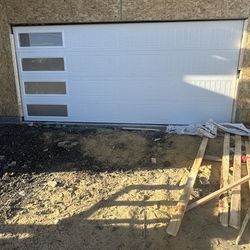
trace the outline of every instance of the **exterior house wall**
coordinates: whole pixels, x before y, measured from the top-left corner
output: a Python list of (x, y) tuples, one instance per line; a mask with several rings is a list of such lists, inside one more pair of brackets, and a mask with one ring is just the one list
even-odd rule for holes
[[(161, 20), (171, 21), (172, 20), (189, 20), (212, 19), (248, 18), (250, 9), (250, 0), (150, 0), (54, 0), (5, 0), (5, 15), (1, 15), (4, 9), (0, 3), (0, 55), (1, 59), (0, 80), (0, 85), (1, 89), (0, 94), (0, 116), (14, 116), (18, 114), (16, 95), (11, 58), (11, 54), (9, 42), (9, 29), (10, 25), (21, 24), (45, 24), (103, 22), (138, 21)], [(247, 36), (241, 75), (239, 83), (238, 92), (236, 118), (239, 121), (250, 124), (250, 23), (247, 29)]]
[[(18, 108), (17, 101), (15, 84), (14, 77), (12, 60), (11, 55), (11, 51), (9, 35), (9, 27), (7, 22), (7, 18), (5, 8), (2, 1), (0, 0), (0, 90), (0, 116), (4, 116), (8, 116), (9, 118), (18, 116)], [(0, 118), (1, 123), (1, 117)]]

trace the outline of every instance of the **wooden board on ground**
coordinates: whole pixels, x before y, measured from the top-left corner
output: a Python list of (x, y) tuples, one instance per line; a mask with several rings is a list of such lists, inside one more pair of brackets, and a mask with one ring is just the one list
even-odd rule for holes
[(197, 177), (200, 166), (202, 162), (207, 145), (208, 141), (208, 138), (203, 138), (192, 167), (190, 172), (186, 183), (184, 189), (183, 189), (178, 203), (176, 207), (175, 212), (171, 219), (167, 228), (167, 233), (171, 235), (176, 236), (179, 230), (187, 205)]
[[(247, 170), (249, 176), (250, 174), (250, 141), (245, 141), (246, 152), (247, 160)], [(250, 180), (249, 182), (249, 191), (250, 189)]]
[(236, 240), (236, 244), (240, 244), (239, 243), (244, 232), (250, 218), (250, 206), (243, 221), (242, 226), (239, 233), (237, 238)]
[(187, 207), (186, 211), (188, 211), (200, 205), (204, 204), (209, 201), (219, 196), (223, 193), (224, 193), (229, 190), (234, 188), (235, 187), (239, 186), (249, 181), (250, 179), (250, 175), (248, 175), (235, 182), (214, 192), (200, 199), (199, 200), (192, 203)]
[[(228, 186), (229, 182), (228, 180), (229, 178), (229, 164), (230, 158), (229, 160), (230, 154), (229, 156), (230, 150), (230, 135), (226, 133), (224, 137), (223, 153), (222, 162), (221, 174), (220, 181), (220, 188), (222, 188)], [(226, 227), (228, 226), (229, 212), (228, 196), (227, 193), (223, 193), (219, 200), (219, 207), (220, 221), (221, 225)]]
[[(239, 229), (240, 229), (241, 217), (241, 186), (239, 185), (232, 190), (231, 200), (230, 215), (229, 225), (234, 228)], [(235, 151), (234, 155), (233, 172), (233, 181), (235, 182), (241, 178), (241, 136), (237, 135), (235, 137)]]

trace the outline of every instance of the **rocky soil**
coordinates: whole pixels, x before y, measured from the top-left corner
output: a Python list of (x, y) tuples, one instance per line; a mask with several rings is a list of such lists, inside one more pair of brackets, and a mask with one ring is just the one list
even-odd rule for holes
[[(243, 237), (241, 246), (236, 246), (234, 242), (238, 232), (230, 228), (223, 228), (218, 221), (217, 199), (186, 213), (178, 237), (171, 237), (166, 234), (166, 226), (177, 202), (179, 197), (180, 190), (197, 152), (201, 138), (192, 136), (181, 136), (171, 135), (160, 132), (146, 131), (142, 132), (124, 131), (117, 129), (70, 127), (57, 126), (51, 127), (31, 125), (15, 126), (0, 126), (0, 249), (94, 249), (130, 249), (153, 249), (250, 249), (250, 224)], [(219, 188), (220, 163), (204, 161), (200, 170), (196, 185), (191, 199), (195, 200)], [(223, 138), (219, 137), (209, 141), (206, 153), (221, 157)], [(246, 184), (243, 190), (243, 216), (250, 203), (249, 191)]]

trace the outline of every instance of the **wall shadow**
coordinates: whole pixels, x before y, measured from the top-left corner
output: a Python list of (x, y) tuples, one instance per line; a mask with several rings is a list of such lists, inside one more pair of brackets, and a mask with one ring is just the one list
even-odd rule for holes
[[(147, 207), (155, 205), (164, 206), (175, 206), (178, 201), (169, 201), (165, 200), (161, 201), (116, 201), (119, 197), (133, 190), (177, 190), (181, 188), (177, 186), (161, 185), (130, 185), (110, 196), (108, 199), (99, 201), (87, 210), (73, 216), (60, 220), (57, 224), (49, 225), (23, 225), (13, 224), (9, 225), (5, 224), (0, 224), (0, 248), (4, 250), (9, 249), (103, 249), (111, 250), (116, 249), (160, 249), (214, 249), (214, 240), (219, 245), (226, 241), (235, 239), (237, 233), (235, 229), (221, 227), (218, 222), (218, 218), (214, 216), (213, 212), (214, 202), (211, 202), (206, 205), (190, 211), (185, 214), (181, 228), (177, 237), (172, 237), (166, 234), (166, 226), (169, 221), (169, 214), (166, 213), (164, 217), (152, 219), (147, 219)], [(135, 215), (130, 218), (114, 218), (110, 219), (104, 218), (90, 218), (96, 213), (102, 209), (111, 207), (112, 206), (116, 207), (123, 206), (139, 206), (143, 208), (143, 214), (140, 219)], [(247, 239), (250, 244), (250, 240), (243, 236), (243, 242)], [(6, 239), (7, 235), (12, 235), (12, 238)], [(249, 229), (247, 229), (244, 235), (248, 235)], [(20, 235), (27, 235), (22, 239)], [(233, 245), (231, 249), (237, 249)], [(211, 230), (206, 230), (208, 226)], [(213, 240), (213, 245), (210, 241)]]

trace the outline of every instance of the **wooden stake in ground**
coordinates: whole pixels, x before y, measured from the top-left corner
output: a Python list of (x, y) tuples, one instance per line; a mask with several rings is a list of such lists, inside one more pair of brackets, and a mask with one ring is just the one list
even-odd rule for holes
[[(225, 134), (224, 139), (223, 151), (222, 164), (221, 174), (220, 183), (220, 188), (222, 188), (228, 186), (229, 182), (228, 180), (229, 176), (229, 160), (230, 140), (230, 136), (229, 134)], [(223, 193), (219, 200), (219, 205), (220, 221), (221, 225), (226, 227), (228, 226), (229, 206), (228, 201), (228, 197), (227, 193)]]
[[(239, 234), (236, 240), (236, 244), (240, 244), (239, 243), (244, 232), (250, 218), (250, 206), (249, 208), (242, 224), (242, 226), (240, 230)], [(250, 141), (245, 141), (246, 150), (247, 162), (247, 170), (249, 176), (250, 174)], [(250, 189), (250, 180), (249, 182), (249, 191)]]
[(236, 244), (238, 245), (244, 232), (250, 218), (250, 208), (249, 208), (242, 224), (242, 226), (240, 230), (239, 234), (236, 240)]
[[(230, 212), (230, 216), (229, 225), (234, 228), (239, 229), (240, 229), (241, 217), (241, 186), (237, 186), (232, 190), (231, 203)], [(234, 182), (240, 179), (241, 177), (241, 137), (237, 135), (235, 137), (235, 151), (234, 155), (233, 172), (233, 180)]]
[[(249, 176), (250, 174), (250, 141), (245, 141), (246, 152), (247, 160), (247, 170)], [(250, 189), (250, 180), (249, 182), (249, 191)]]
[(167, 233), (171, 235), (176, 236), (179, 230), (180, 225), (186, 209), (193, 187), (195, 183), (198, 172), (204, 156), (205, 151), (207, 146), (208, 138), (203, 138), (201, 144), (194, 162), (188, 177), (187, 181), (183, 190), (182, 191), (178, 204), (177, 204), (175, 212), (171, 219), (167, 228)]
[(224, 193), (229, 190), (234, 188), (247, 182), (250, 180), (250, 175), (248, 175), (235, 182), (214, 192), (204, 197), (199, 200), (192, 203), (187, 207), (186, 211), (188, 211), (192, 209), (209, 201), (219, 196), (223, 193)]

